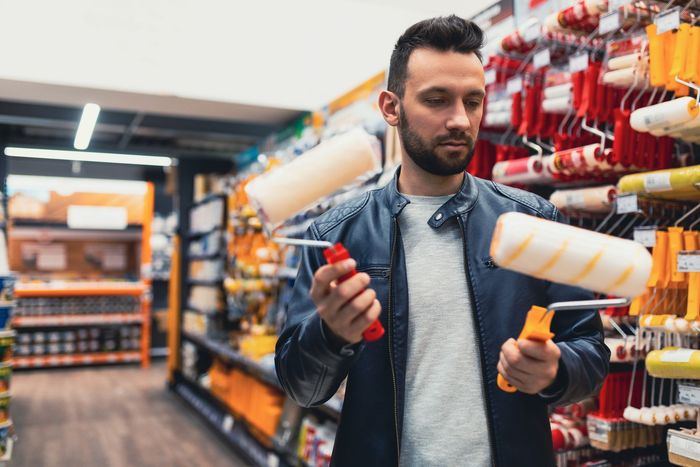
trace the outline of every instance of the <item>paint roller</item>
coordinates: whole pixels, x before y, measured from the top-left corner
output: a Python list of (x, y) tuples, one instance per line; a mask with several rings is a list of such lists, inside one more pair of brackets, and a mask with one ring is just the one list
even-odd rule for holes
[(669, 101), (635, 110), (631, 115), (630, 120), (630, 124), (633, 129), (640, 132), (647, 132), (664, 127), (670, 127), (684, 124), (689, 122), (696, 118), (700, 112), (700, 107), (694, 98), (687, 96)]
[[(622, 297), (636, 297), (644, 292), (651, 272), (652, 258), (646, 248), (637, 242), (618, 238), (519, 213), (507, 213), (499, 216), (490, 247), (490, 255), (500, 267), (548, 281), (581, 287), (600, 293)], [(545, 308), (534, 305), (529, 311), (519, 338), (545, 342), (555, 336), (549, 331), (554, 311), (627, 306), (630, 302), (629, 298), (555, 303)], [(516, 392), (500, 373), (497, 380), (499, 388), (507, 392)]]
[(550, 197), (550, 202), (561, 211), (582, 211), (599, 213), (600, 212), (609, 212), (612, 208), (612, 203), (617, 192), (615, 187), (610, 184), (605, 186), (581, 189), (565, 190), (558, 190), (552, 193)]
[(495, 182), (505, 184), (538, 184), (553, 180), (552, 175), (545, 169), (549, 164), (549, 156), (542, 157), (536, 156), (528, 157), (506, 161), (502, 161), (495, 164), (492, 170), (492, 178)]
[[(251, 204), (255, 208), (270, 234), (286, 220), (313, 206), (321, 200), (364, 177), (378, 173), (381, 169), (380, 154), (376, 140), (361, 129), (355, 129), (327, 140), (298, 157), (288, 164), (282, 165), (252, 180), (245, 188)], [(350, 254), (341, 243), (333, 244), (329, 242), (271, 237), (278, 243), (318, 248), (324, 248), (324, 257), (330, 265), (350, 258)], [(382, 337), (385, 330), (377, 319), (363, 334), (363, 338), (369, 342), (375, 341)], [(339, 283), (343, 282), (356, 274), (355, 269), (338, 279)]]

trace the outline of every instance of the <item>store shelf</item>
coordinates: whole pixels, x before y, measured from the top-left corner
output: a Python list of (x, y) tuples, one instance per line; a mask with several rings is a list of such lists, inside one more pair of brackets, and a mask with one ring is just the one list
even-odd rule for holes
[[(282, 390), (280, 383), (274, 370), (268, 369), (257, 362), (241, 354), (229, 346), (225, 343), (213, 340), (206, 337), (183, 331), (181, 336), (185, 339), (197, 345), (206, 349), (229, 363), (242, 368), (248, 373), (264, 382)], [(322, 405), (312, 408), (321, 411), (327, 415), (335, 418), (339, 417), (342, 407), (342, 401), (335, 396)]]
[(13, 240), (34, 240), (38, 238), (47, 238), (53, 240), (89, 240), (93, 239), (118, 241), (123, 240), (140, 241), (142, 238), (142, 227), (139, 225), (129, 225), (124, 230), (98, 229), (73, 229), (62, 223), (18, 219), (12, 222), (11, 236)]
[(143, 323), (143, 315), (139, 313), (105, 313), (103, 314), (82, 314), (46, 316), (14, 316), (12, 319), (12, 324), (14, 328), (30, 327), (51, 327), (74, 326), (113, 324), (122, 324)]
[(206, 337), (182, 331), (182, 337), (195, 344), (206, 349), (229, 363), (240, 367), (252, 375), (257, 377), (262, 381), (279, 389), (282, 389), (277, 377), (274, 371), (264, 367), (257, 362), (241, 354), (232, 348), (227, 343), (215, 341)]
[(142, 283), (110, 283), (88, 282), (80, 282), (72, 283), (67, 282), (52, 287), (45, 284), (32, 285), (28, 284), (18, 284), (15, 288), (14, 294), (16, 298), (29, 297), (51, 297), (74, 296), (117, 295), (141, 295), (145, 292), (146, 288)]
[(673, 430), (668, 431), (668, 439), (669, 459), (674, 465), (692, 466), (697, 465), (700, 461), (700, 437), (694, 436), (689, 433)]
[(82, 354), (68, 355), (33, 356), (27, 357), (14, 357), (14, 367), (18, 369), (27, 368), (39, 368), (97, 364), (141, 362), (141, 354), (138, 352), (112, 352), (110, 353)]
[(244, 422), (237, 420), (217, 402), (211, 400), (212, 396), (206, 397), (202, 395), (203, 389), (198, 387), (193, 383), (183, 378), (179, 378), (174, 387), (174, 391), (183, 399), (229, 442), (236, 450), (247, 458), (253, 465), (261, 467), (276, 466), (287, 467), (288, 463), (276, 453), (270, 451), (259, 443), (248, 431)]
[(4, 455), (0, 459), (0, 467), (5, 467), (10, 465), (11, 463), (14, 445), (14, 441), (12, 437), (13, 436), (9, 436), (6, 443), (6, 450)]

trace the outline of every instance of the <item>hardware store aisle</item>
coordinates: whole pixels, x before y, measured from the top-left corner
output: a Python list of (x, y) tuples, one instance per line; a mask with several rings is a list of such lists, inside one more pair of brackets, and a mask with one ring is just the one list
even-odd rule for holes
[(188, 408), (165, 385), (165, 364), (157, 361), (151, 369), (143, 370), (136, 366), (104, 367), (54, 371), (48, 370), (17, 372), (13, 375), (11, 390), (13, 396), (11, 412), (19, 438), (14, 450), (12, 466), (20, 467), (67, 466), (95, 467), (186, 466), (246, 466), (232, 450), (226, 446), (201, 418)]

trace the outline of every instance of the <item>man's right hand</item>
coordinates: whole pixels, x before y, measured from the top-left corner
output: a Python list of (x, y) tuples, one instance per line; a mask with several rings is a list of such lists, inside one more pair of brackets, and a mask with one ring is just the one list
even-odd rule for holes
[(362, 334), (379, 316), (381, 312), (381, 305), (377, 299), (375, 291), (367, 288), (370, 283), (370, 277), (365, 273), (359, 273), (338, 285), (337, 280), (356, 266), (355, 260), (351, 259), (337, 263), (325, 265), (319, 268), (314, 275), (310, 291), (310, 296), (327, 328), (333, 333), (334, 337), (349, 345), (362, 341)]

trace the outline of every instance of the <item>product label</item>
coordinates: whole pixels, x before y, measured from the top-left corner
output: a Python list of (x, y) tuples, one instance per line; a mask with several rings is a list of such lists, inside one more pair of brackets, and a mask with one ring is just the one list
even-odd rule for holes
[(545, 49), (536, 53), (533, 58), (533, 65), (534, 69), (539, 69), (544, 67), (550, 65), (551, 61), (551, 55), (549, 49)]
[(684, 384), (680, 383), (679, 386), (679, 402), (682, 404), (696, 405), (700, 405), (700, 386), (697, 386), (688, 384)]
[(678, 253), (677, 262), (677, 271), (683, 273), (696, 272), (700, 272), (700, 250), (685, 250)]
[(611, 424), (610, 422), (593, 417), (589, 416), (587, 422), (588, 434), (590, 439), (602, 443), (609, 443), (609, 434), (611, 430)]
[(676, 350), (671, 350), (662, 352), (660, 359), (662, 362), (673, 363), (686, 363), (690, 362), (692, 355), (695, 350), (691, 349), (678, 349)]
[(507, 85), (507, 90), (508, 94), (512, 94), (517, 93), (522, 91), (522, 77), (515, 77), (508, 80)]
[(644, 175), (644, 183), (645, 191), (651, 193), (656, 192), (669, 191), (672, 189), (671, 180), (671, 176), (670, 172), (662, 172), (658, 173), (652, 173)]
[(485, 83), (487, 86), (496, 82), (497, 76), (496, 70), (494, 69), (490, 69), (486, 71), (485, 72)]
[(645, 226), (643, 227), (635, 227), (633, 235), (633, 239), (637, 242), (648, 248), (654, 247), (656, 244), (656, 238), (657, 226)]
[(601, 15), (599, 25), (599, 34), (604, 35), (609, 33), (620, 29), (621, 25), (620, 14), (619, 10), (616, 9), (604, 15)]
[(638, 199), (636, 194), (632, 193), (633, 194), (628, 194), (618, 195), (616, 199), (617, 210), (617, 214), (622, 214), (633, 213), (638, 211)]
[(573, 191), (565, 194), (565, 199), (567, 207), (576, 208), (583, 208), (585, 205), (585, 197), (583, 193), (579, 191)]
[(675, 433), (669, 433), (669, 452), (694, 460), (700, 461), (700, 438), (696, 440), (687, 439)]
[(660, 14), (655, 17), (654, 22), (656, 26), (657, 32), (657, 36), (664, 33), (679, 28), (680, 24), (680, 11), (679, 7), (675, 7)]
[(589, 58), (589, 54), (584, 52), (570, 57), (569, 62), (569, 72), (574, 73), (586, 70), (588, 68)]

